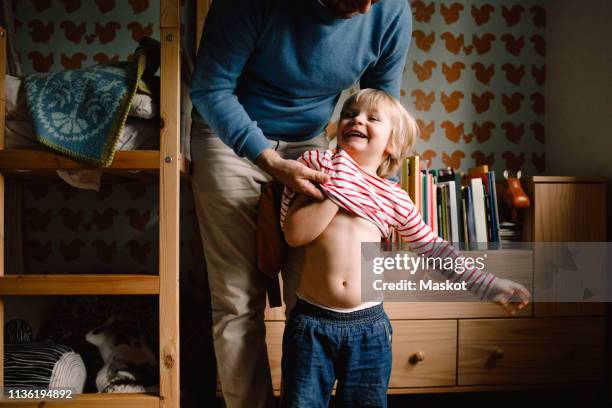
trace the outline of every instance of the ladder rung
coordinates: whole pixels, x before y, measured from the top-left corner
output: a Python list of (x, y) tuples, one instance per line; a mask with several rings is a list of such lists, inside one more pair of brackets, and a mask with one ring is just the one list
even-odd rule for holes
[(42, 406), (46, 408), (55, 408), (66, 407), (75, 408), (79, 407), (88, 408), (115, 408), (119, 407), (138, 408), (159, 408), (160, 399), (157, 395), (116, 393), (107, 393), (99, 394), (88, 393), (75, 395), (70, 399), (56, 399), (58, 400), (45, 399), (43, 405), (42, 400), (32, 400), (10, 399), (6, 396), (0, 398), (0, 407), (38, 408)]
[(87, 274), (59, 275), (6, 275), (0, 276), (0, 295), (120, 295), (133, 294), (140, 295), (159, 295), (159, 276), (155, 275)]
[(74, 169), (94, 169), (106, 171), (119, 170), (158, 170), (160, 165), (160, 152), (157, 150), (140, 150), (118, 151), (115, 154), (111, 166), (107, 167), (98, 167), (86, 164), (82, 162), (61, 154), (44, 150), (8, 149), (2, 149), (0, 152), (0, 170), (8, 170), (12, 171), (21, 170), (51, 170)]

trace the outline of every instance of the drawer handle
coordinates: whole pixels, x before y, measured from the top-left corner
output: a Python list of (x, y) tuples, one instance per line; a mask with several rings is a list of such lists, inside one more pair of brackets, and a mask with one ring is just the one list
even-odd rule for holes
[(500, 359), (503, 358), (504, 354), (504, 352), (502, 348), (498, 346), (492, 352), (492, 357), (496, 359)]
[(410, 364), (416, 364), (419, 362), (423, 361), (425, 357), (425, 353), (423, 351), (419, 350), (413, 354), (409, 359)]

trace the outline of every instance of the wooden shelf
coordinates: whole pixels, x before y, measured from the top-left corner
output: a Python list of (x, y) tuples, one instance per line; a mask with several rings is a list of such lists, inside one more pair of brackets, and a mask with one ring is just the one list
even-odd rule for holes
[(155, 295), (159, 294), (159, 275), (135, 275), (115, 274), (111, 275), (93, 274), (59, 275), (6, 275), (0, 276), (0, 296), (9, 295), (23, 296), (28, 295)]
[(139, 394), (108, 393), (106, 394), (81, 394), (75, 395), (73, 399), (55, 400), (21, 400), (9, 399), (6, 397), (0, 397), (0, 406), (4, 407), (35, 408), (43, 407), (48, 408), (58, 408), (62, 407), (79, 408), (114, 408), (118, 407), (141, 408), (159, 408), (160, 404), (160, 399), (157, 395)]
[(535, 183), (603, 183), (607, 182), (606, 177), (600, 177), (596, 176), (590, 177), (564, 176), (532, 176), (527, 179)]
[[(114, 156), (112, 165), (108, 167), (100, 167), (92, 166), (58, 153), (45, 150), (11, 149), (0, 149), (0, 170), (10, 174), (37, 173), (58, 170), (100, 170), (106, 173), (123, 173), (136, 171), (159, 172), (160, 160), (160, 150), (139, 150), (117, 151)], [(188, 161), (180, 154), (180, 170), (182, 174), (188, 174)]]

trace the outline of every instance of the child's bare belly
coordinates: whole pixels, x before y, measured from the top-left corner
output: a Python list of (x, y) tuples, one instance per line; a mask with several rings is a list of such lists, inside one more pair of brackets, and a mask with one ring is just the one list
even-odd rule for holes
[(359, 306), (361, 302), (361, 242), (380, 242), (380, 230), (371, 222), (340, 210), (320, 236), (305, 247), (305, 259), (303, 264), (299, 289), (300, 293), (320, 304), (334, 308), (351, 308)]

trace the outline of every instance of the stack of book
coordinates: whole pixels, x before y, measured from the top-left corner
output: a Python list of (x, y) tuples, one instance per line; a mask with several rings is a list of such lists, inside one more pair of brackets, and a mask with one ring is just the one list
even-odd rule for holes
[(513, 242), (517, 242), (522, 240), (522, 233), (523, 235), (522, 226), (522, 222), (518, 221), (517, 222), (501, 221), (500, 224), (500, 240), (501, 244), (509, 244)]
[(421, 212), (424, 222), (430, 226), (435, 233), (446, 241), (461, 244), (459, 248), (470, 249), (500, 248), (502, 240), (499, 218), (498, 202), (495, 179), (495, 171), (488, 171), (488, 166), (481, 166), (469, 169), (466, 174), (457, 172), (451, 169), (425, 169), (420, 166), (418, 155), (404, 160), (400, 177), (401, 187), (407, 191), (414, 203)]

